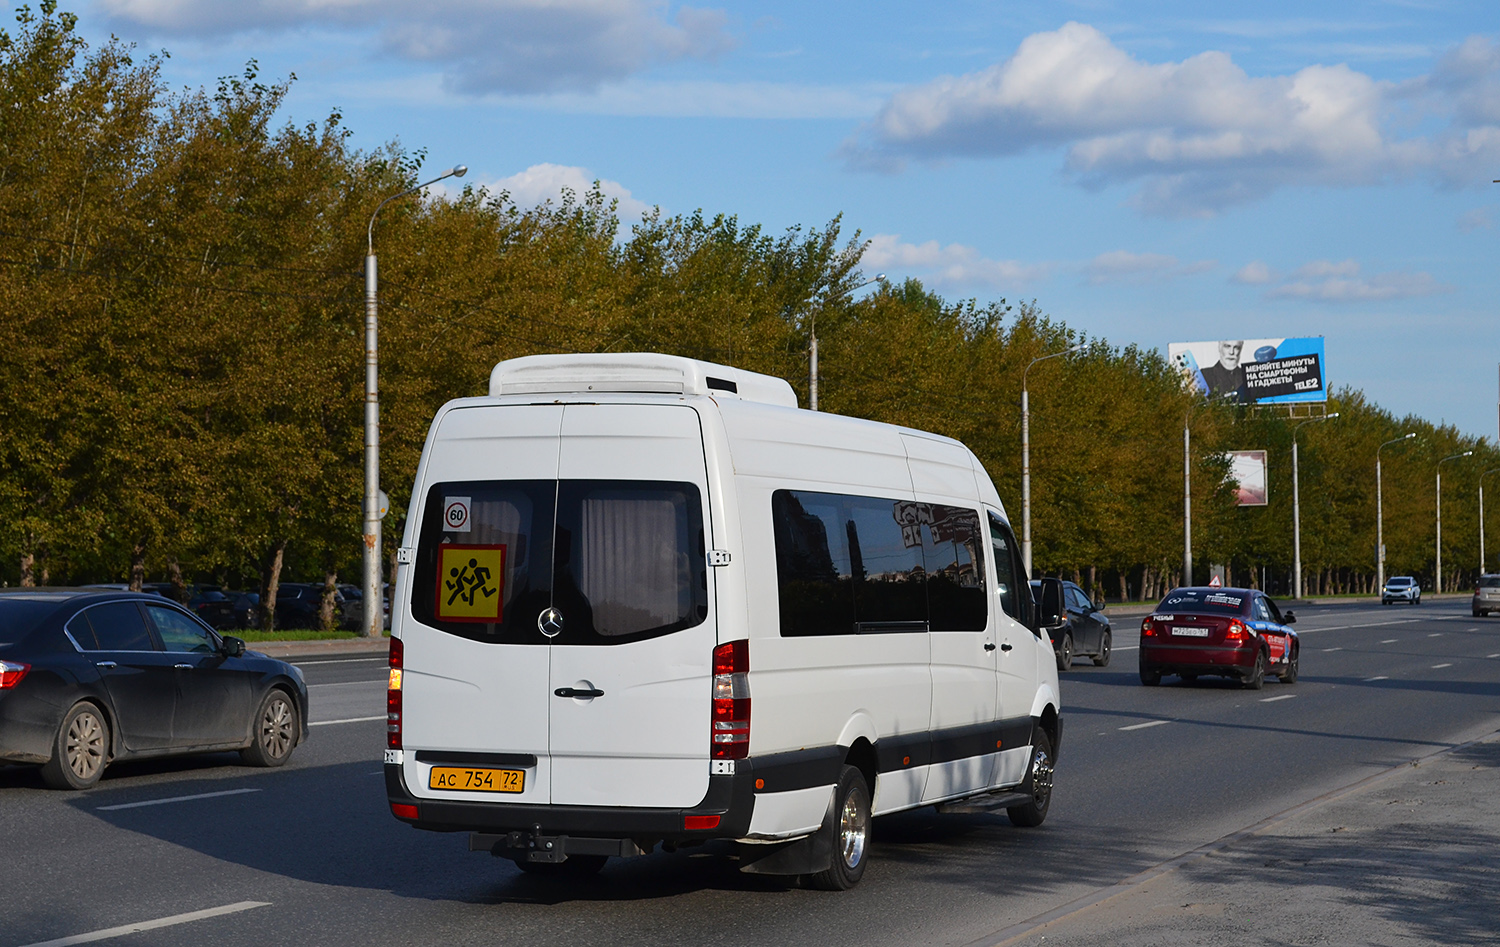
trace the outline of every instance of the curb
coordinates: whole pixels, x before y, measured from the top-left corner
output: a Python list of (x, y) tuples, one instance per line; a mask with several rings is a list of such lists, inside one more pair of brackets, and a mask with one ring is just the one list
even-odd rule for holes
[(248, 651), (253, 651), (276, 658), (349, 654), (388, 654), (390, 639), (382, 637), (377, 639), (339, 639), (274, 642), (251, 642), (246, 645)]

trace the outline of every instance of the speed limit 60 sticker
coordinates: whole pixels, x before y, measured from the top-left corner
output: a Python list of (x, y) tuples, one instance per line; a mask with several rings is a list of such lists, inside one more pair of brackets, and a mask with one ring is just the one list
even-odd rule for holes
[(445, 501), (443, 516), (445, 530), (453, 532), (470, 532), (470, 497), (447, 497)]

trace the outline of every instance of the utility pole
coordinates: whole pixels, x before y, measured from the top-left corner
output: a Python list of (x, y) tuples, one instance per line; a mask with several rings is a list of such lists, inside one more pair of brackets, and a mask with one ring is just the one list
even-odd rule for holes
[(1436, 467), (1436, 580), (1434, 588), (1434, 594), (1441, 594), (1443, 590), (1442, 583), (1442, 553), (1441, 530), (1441, 467), (1442, 463), (1473, 455), (1473, 450), (1463, 452), (1446, 457), (1439, 461)]
[(1300, 500), (1299, 461), (1297, 435), (1302, 425), (1338, 418), (1339, 412), (1333, 414), (1305, 420), (1296, 425), (1293, 432), (1292, 462), (1294, 485), (1294, 597), (1300, 600), (1303, 596), (1302, 567), (1300, 539)]
[(1027, 380), (1030, 368), (1041, 361), (1066, 355), (1077, 351), (1084, 347), (1081, 343), (1062, 351), (1038, 357), (1031, 360), (1023, 372), (1023, 382), (1021, 394), (1022, 458), (1022, 496), (1023, 518), (1022, 552), (1023, 562), (1027, 580), (1032, 578), (1032, 558), (1029, 424), (1029, 398)]
[(1193, 566), (1192, 545), (1190, 472), (1191, 466), (1190, 441), (1190, 428), (1185, 418), (1183, 435), (1184, 457), (1184, 529), (1183, 586), (1193, 585)]
[(1383, 540), (1382, 468), (1380, 455), (1384, 448), (1416, 437), (1415, 431), (1381, 444), (1377, 449), (1376, 471), (1377, 489), (1377, 583), (1379, 588), (1383, 590), (1385, 585), (1385, 568), (1386, 552)]

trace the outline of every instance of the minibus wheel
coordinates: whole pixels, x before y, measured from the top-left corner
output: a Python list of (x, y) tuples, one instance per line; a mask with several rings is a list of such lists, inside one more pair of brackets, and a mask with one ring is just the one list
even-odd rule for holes
[(871, 819), (870, 796), (863, 774), (855, 766), (843, 765), (836, 789), (834, 802), (821, 831), (832, 836), (834, 850), (830, 868), (808, 876), (811, 886), (823, 890), (849, 890), (862, 879), (870, 851)]

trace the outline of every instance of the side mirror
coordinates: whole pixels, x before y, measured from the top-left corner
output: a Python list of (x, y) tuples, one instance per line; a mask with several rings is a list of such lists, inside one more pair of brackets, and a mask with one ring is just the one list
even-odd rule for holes
[(1042, 628), (1054, 628), (1064, 624), (1066, 615), (1064, 600), (1064, 590), (1061, 580), (1054, 578), (1042, 578), (1040, 582), (1040, 623)]
[(1283, 615), (1283, 624), (1290, 625), (1294, 624), (1296, 620), (1295, 612), (1288, 610)]
[(238, 637), (225, 635), (222, 639), (221, 652), (229, 657), (239, 657), (243, 656), (246, 650), (246, 642)]

